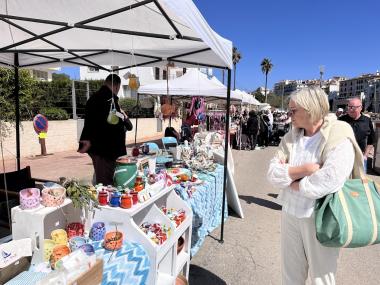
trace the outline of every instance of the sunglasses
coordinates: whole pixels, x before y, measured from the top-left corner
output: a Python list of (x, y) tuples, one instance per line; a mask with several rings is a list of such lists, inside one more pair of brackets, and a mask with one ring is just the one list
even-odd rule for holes
[(350, 110), (355, 110), (363, 106), (359, 105), (357, 106), (348, 106), (346, 107)]

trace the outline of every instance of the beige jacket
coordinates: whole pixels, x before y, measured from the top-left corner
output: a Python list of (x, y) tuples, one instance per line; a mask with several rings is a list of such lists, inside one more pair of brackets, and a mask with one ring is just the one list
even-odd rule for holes
[[(356, 141), (353, 131), (351, 127), (348, 123), (342, 121), (338, 121), (335, 115), (329, 115), (324, 118), (324, 121), (320, 131), (323, 139), (320, 156), (323, 162), (327, 159), (326, 155), (332, 150), (347, 137), (350, 140), (354, 147), (355, 153), (355, 158), (354, 165), (352, 173), (352, 178), (359, 178), (364, 174), (363, 161), (363, 156), (361, 151)], [(289, 161), (289, 157), (292, 152), (293, 144), (297, 137), (301, 135), (303, 131), (303, 129), (294, 128), (285, 135), (281, 141), (276, 155), (279, 159), (287, 162)]]

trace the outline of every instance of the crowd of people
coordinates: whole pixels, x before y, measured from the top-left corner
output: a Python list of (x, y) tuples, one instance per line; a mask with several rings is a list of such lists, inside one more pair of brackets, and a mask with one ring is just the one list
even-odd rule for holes
[(272, 113), (270, 109), (259, 111), (252, 110), (248, 112), (244, 110), (240, 113), (236, 113), (234, 117), (234, 121), (239, 127), (239, 132), (233, 145), (235, 148), (245, 150), (253, 150), (257, 147), (262, 148), (268, 147), (270, 145), (278, 145), (282, 136), (288, 131), (290, 124), (290, 119), (286, 112), (280, 111), (275, 111)]

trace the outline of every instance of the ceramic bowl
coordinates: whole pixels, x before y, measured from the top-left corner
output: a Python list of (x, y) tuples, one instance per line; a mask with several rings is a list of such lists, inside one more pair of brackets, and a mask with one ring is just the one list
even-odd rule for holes
[(87, 242), (86, 238), (78, 236), (74, 236), (76, 237), (72, 237), (69, 241), (69, 243), (71, 251), (74, 251), (78, 249), (82, 246), (87, 243)]
[(51, 232), (51, 234), (52, 240), (58, 245), (67, 245), (68, 239), (66, 231), (62, 229), (57, 229)]
[(113, 231), (111, 232), (106, 233), (104, 240), (104, 248), (111, 251), (120, 249), (122, 247), (123, 239), (123, 233), (118, 231), (118, 232)]
[(95, 252), (94, 247), (90, 244), (82, 244), (84, 245), (80, 246), (80, 250), (81, 249), (89, 256), (94, 254)]
[(59, 206), (64, 203), (64, 202), (66, 195), (66, 189), (62, 187), (59, 187), (55, 188), (45, 188), (41, 191), (42, 195), (42, 200), (41, 204), (47, 207), (55, 207)]

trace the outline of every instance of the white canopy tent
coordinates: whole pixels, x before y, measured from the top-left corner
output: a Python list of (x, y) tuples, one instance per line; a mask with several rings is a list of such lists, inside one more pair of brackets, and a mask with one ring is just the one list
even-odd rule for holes
[[(197, 69), (189, 69), (184, 75), (174, 79), (166, 81), (162, 81), (158, 83), (150, 84), (142, 86), (138, 89), (138, 93), (144, 95), (167, 95), (176, 97), (181, 96), (194, 97), (192, 96), (213, 97), (227, 99), (227, 87), (223, 85), (220, 81), (213, 76), (210, 80), (208, 76)], [(241, 96), (233, 91), (231, 91), (231, 101), (241, 101)]]
[[(173, 61), (185, 66), (206, 65), (223, 68), (232, 68), (232, 43), (215, 33), (207, 23), (191, 0), (147, 0), (143, 1), (131, 0), (68, 0), (62, 1), (40, 0), (0, 0), (0, 64), (23, 67), (38, 65), (43, 66), (61, 66), (80, 65), (96, 67), (106, 69), (102, 65), (118, 65), (120, 70), (132, 66), (159, 64), (160, 62)], [(17, 65), (13, 53), (17, 50), (19, 56)]]
[(237, 90), (231, 91), (237, 93), (241, 96), (243, 105), (244, 104), (248, 104), (257, 106), (261, 106), (262, 104), (250, 94), (247, 93), (247, 92), (236, 89)]
[[(232, 58), (232, 43), (214, 32), (191, 0), (64, 0), (0, 0), (0, 66), (14, 67), (15, 73), (15, 86), (14, 90), (16, 122), (16, 157), (17, 169), (20, 170), (20, 136), (19, 127), (20, 123), (19, 100), (19, 68), (35, 67), (86, 66), (111, 71), (116, 71), (136, 66), (159, 66), (170, 61), (182, 66), (204, 66), (224, 69), (228, 69), (227, 108), (226, 134), (229, 132), (229, 116)], [(223, 199), (225, 201), (228, 148), (225, 148)], [(223, 203), (221, 237), (223, 241), (225, 203)], [(103, 65), (119, 67), (108, 69)], [(224, 143), (228, 146), (228, 135)]]

